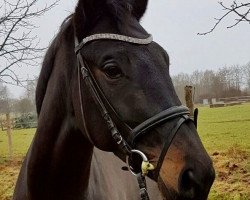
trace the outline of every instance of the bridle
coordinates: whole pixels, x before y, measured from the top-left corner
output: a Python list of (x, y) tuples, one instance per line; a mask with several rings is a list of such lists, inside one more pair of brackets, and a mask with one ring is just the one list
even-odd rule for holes
[[(112, 105), (111, 105), (99, 86), (90, 69), (80, 52), (86, 43), (98, 40), (111, 40), (120, 41), (140, 45), (148, 45), (153, 41), (152, 36), (144, 39), (135, 38), (117, 34), (105, 33), (97, 34), (91, 35), (85, 38), (79, 43), (77, 39), (75, 39), (75, 50), (77, 58), (78, 70), (78, 76), (79, 92), (81, 108), (81, 112), (86, 133), (90, 141), (92, 141), (87, 129), (84, 114), (82, 101), (80, 71), (83, 79), (87, 87), (110, 131), (113, 138), (121, 150), (127, 157), (128, 168), (137, 178), (140, 190), (140, 195), (142, 200), (149, 200), (149, 196), (148, 196), (145, 178), (149, 171), (153, 171), (153, 178), (157, 181), (164, 158), (171, 144), (174, 137), (181, 126), (184, 122), (191, 120), (189, 109), (184, 106), (173, 106), (151, 117), (132, 129), (126, 123), (121, 120)], [(151, 164), (145, 154), (139, 150), (134, 149), (136, 142), (140, 136), (145, 134), (156, 127), (157, 127), (163, 123), (175, 119), (179, 119), (168, 135), (161, 153), (156, 168)], [(111, 114), (121, 122), (125, 128), (130, 134), (126, 141), (118, 129)], [(134, 155), (139, 155), (142, 160), (141, 168), (139, 172), (134, 169), (132, 157)], [(197, 122), (197, 116), (194, 120), (195, 125)]]

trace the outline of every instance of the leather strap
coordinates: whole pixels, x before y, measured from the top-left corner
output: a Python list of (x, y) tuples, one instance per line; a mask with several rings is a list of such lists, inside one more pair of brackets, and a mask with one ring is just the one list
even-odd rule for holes
[(194, 124), (197, 129), (198, 121), (198, 108), (195, 108), (194, 113)]
[(188, 120), (191, 120), (188, 115), (183, 115), (178, 121), (175, 126), (171, 131), (167, 137), (166, 141), (164, 145), (160, 155), (159, 158), (157, 165), (153, 173), (154, 174), (154, 178), (156, 181), (159, 176), (159, 173), (163, 163), (165, 156), (166, 155), (169, 148), (175, 136), (182, 124)]
[(133, 147), (137, 138), (141, 135), (152, 129), (157, 126), (158, 126), (163, 123), (172, 119), (177, 118), (184, 115), (189, 115), (190, 113), (188, 108), (184, 106), (174, 106), (159, 113), (148, 119), (137, 126), (133, 129), (131, 133), (132, 133), (129, 141), (131, 141)]

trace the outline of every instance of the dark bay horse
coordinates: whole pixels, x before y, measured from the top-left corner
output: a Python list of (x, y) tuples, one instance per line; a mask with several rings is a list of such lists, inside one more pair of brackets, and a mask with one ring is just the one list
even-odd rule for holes
[[(120, 169), (125, 165), (123, 153), (119, 145), (123, 142), (128, 143), (148, 158), (153, 168), (148, 174), (147, 185), (150, 199), (183, 200), (206, 200), (214, 178), (214, 171), (211, 160), (205, 150), (200, 140), (193, 122), (189, 119), (176, 94), (169, 73), (169, 56), (157, 43), (150, 41), (149, 35), (142, 27), (139, 22), (147, 7), (147, 0), (79, 0), (74, 14), (67, 18), (46, 54), (38, 82), (36, 94), (36, 102), (38, 117), (38, 125), (36, 133), (22, 166), (16, 186), (13, 199), (18, 200), (58, 200), (84, 200), (136, 200), (140, 199), (139, 190), (136, 178), (130, 172)], [(131, 163), (135, 163), (133, 169), (141, 162), (140, 158), (133, 156)], [(113, 137), (121, 133), (123, 139), (116, 143)], [(133, 140), (129, 143), (130, 133), (134, 133)], [(106, 111), (106, 106), (110, 115), (100, 112), (100, 106), (102, 111)], [(80, 49), (78, 42), (86, 40), (86, 44), (80, 42)], [(113, 35), (120, 36), (112, 40)], [(109, 33), (100, 36), (99, 33)], [(129, 126), (133, 132), (127, 130)], [(134, 130), (143, 130), (138, 133)]]

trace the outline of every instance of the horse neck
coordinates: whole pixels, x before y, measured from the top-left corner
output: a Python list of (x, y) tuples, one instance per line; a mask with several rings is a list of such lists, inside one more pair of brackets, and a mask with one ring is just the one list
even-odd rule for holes
[(29, 199), (83, 199), (88, 184), (89, 178), (90, 168), (93, 151), (93, 146), (85, 139), (84, 134), (77, 127), (71, 101), (70, 82), (67, 78), (68, 74), (72, 74), (72, 72), (66, 71), (72, 69), (75, 64), (71, 57), (74, 57), (73, 38), (72, 41), (62, 42), (57, 53), (58, 57), (55, 59), (52, 73), (48, 82), (41, 109), (39, 116), (37, 130), (33, 141), (21, 170), (15, 191), (15, 195), (19, 200), (18, 196), (22, 195), (29, 196)]
[[(61, 126), (49, 126), (46, 124), (40, 123), (38, 128), (32, 145), (28, 155), (27, 164), (27, 175), (29, 180), (28, 185), (32, 195), (36, 195), (30, 199), (39, 199), (43, 196), (43, 199), (83, 199), (88, 184), (93, 147), (86, 141), (81, 132), (70, 125), (70, 117), (66, 116), (62, 121)], [(50, 123), (50, 124), (57, 123), (56, 121)]]

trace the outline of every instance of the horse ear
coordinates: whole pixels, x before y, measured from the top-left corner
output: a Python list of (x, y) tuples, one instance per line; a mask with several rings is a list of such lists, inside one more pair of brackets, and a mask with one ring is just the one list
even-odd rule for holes
[(133, 6), (132, 14), (137, 18), (135, 19), (140, 20), (144, 14), (146, 10), (148, 4), (148, 0), (132, 0), (132, 8)]
[(103, 9), (105, 9), (106, 0), (79, 0), (75, 10), (74, 17), (74, 23), (75, 33), (78, 39), (80, 40), (87, 35), (91, 28), (95, 24), (97, 20), (101, 15), (103, 13)]

